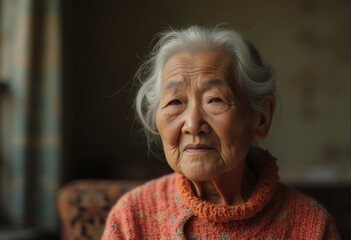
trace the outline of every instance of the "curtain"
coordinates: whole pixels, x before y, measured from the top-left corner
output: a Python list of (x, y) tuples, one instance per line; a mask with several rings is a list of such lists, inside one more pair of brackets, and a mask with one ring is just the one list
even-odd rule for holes
[(1, 207), (0, 212), (2, 223), (19, 226), (38, 226), (42, 229), (56, 230), (58, 224), (55, 207), (55, 197), (60, 181), (61, 138), (60, 133), (61, 108), (60, 108), (61, 98), (60, 31), (59, 0), (1, 0), (0, 53), (0, 80), (3, 86), (0, 95), (1, 140), (0, 173), (0, 178)]

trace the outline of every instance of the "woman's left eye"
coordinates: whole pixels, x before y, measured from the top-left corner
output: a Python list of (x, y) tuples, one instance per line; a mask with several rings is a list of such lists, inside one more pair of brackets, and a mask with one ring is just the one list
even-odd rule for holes
[(209, 97), (206, 102), (207, 102), (206, 107), (206, 108), (209, 112), (210, 113), (215, 114), (219, 114), (224, 112), (229, 109), (231, 105), (227, 102), (226, 98), (216, 97)]
[(182, 102), (178, 99), (174, 99), (172, 100), (167, 104), (172, 105), (180, 105), (181, 103)]
[(217, 103), (222, 102), (224, 101), (220, 98), (213, 98), (211, 99), (210, 99), (209, 103)]

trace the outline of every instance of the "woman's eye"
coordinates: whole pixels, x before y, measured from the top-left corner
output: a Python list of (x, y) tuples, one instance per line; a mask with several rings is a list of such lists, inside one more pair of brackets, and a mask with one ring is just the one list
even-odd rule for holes
[(217, 103), (222, 102), (224, 101), (220, 98), (213, 98), (211, 99), (210, 99), (209, 103)]
[(213, 114), (218, 114), (222, 113), (227, 110), (229, 109), (230, 105), (225, 99), (218, 97), (212, 97), (207, 100), (208, 101), (206, 105), (209, 112)]
[(169, 105), (180, 105), (181, 103), (181, 101), (177, 99), (175, 99), (171, 100), (168, 104)]

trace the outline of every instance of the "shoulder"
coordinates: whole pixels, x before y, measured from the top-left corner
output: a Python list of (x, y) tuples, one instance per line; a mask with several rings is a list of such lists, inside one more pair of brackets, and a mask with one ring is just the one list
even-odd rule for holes
[(157, 229), (158, 220), (162, 220), (164, 215), (166, 215), (165, 209), (168, 209), (168, 203), (175, 198), (176, 193), (175, 174), (171, 174), (148, 182), (140, 186), (139, 186), (128, 192), (120, 198), (110, 211), (107, 220), (104, 232), (103, 239), (139, 239), (146, 234), (154, 229)]
[(112, 212), (122, 212), (131, 211), (136, 209), (140, 210), (144, 209), (145, 210), (152, 211), (156, 208), (165, 207), (163, 205), (175, 198), (176, 192), (176, 181), (175, 174), (170, 174), (147, 182), (133, 189), (125, 194), (120, 198), (112, 209)]
[(148, 201), (153, 199), (154, 200), (158, 200), (155, 198), (163, 198), (169, 196), (176, 191), (176, 184), (175, 173), (167, 175), (160, 177), (160, 178), (149, 181), (133, 189), (125, 194), (121, 198), (117, 203), (119, 202), (142, 201), (146, 200)]
[(289, 218), (291, 223), (294, 227), (296, 234), (304, 232), (304, 234), (311, 234), (310, 239), (317, 239), (316, 236), (335, 236), (327, 239), (337, 239), (338, 234), (336, 228), (335, 224), (331, 216), (324, 206), (318, 202), (314, 199), (300, 192), (295, 189), (282, 184), (280, 186), (282, 190), (283, 198), (283, 211), (285, 215)]
[(284, 199), (285, 207), (286, 207), (292, 210), (297, 214), (301, 214), (305, 215), (311, 213), (318, 214), (324, 216), (330, 215), (327, 211), (324, 206), (311, 197), (308, 196), (291, 187), (281, 184), (283, 195), (284, 193)]

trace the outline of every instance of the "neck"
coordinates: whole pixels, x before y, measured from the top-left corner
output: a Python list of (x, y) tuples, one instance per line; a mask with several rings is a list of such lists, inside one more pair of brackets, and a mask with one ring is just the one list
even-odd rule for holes
[(243, 203), (248, 199), (252, 192), (256, 182), (256, 177), (251, 168), (244, 162), (231, 171), (223, 173), (219, 176), (209, 181), (205, 181), (201, 182), (192, 181), (193, 186), (196, 193), (199, 198), (218, 205), (237, 205)]

